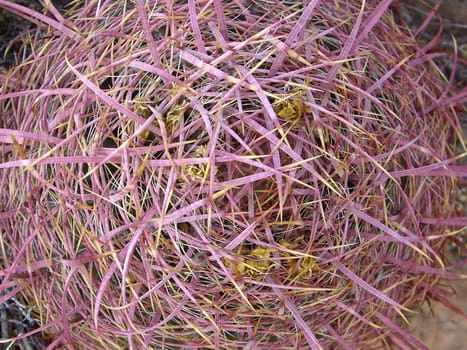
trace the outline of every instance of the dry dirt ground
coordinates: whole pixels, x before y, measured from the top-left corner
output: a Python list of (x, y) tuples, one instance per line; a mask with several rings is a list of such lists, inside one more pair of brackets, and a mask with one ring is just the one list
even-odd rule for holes
[[(412, 330), (412, 334), (421, 340), (432, 350), (463, 350), (467, 349), (467, 321), (465, 317), (451, 310), (440, 303), (435, 302), (430, 305), (424, 305), (419, 314), (411, 319), (412, 324), (408, 327)], [(456, 295), (448, 299), (467, 315), (467, 281), (463, 281), (451, 281), (447, 283), (455, 289)], [(467, 268), (465, 264), (458, 269), (467, 275)]]

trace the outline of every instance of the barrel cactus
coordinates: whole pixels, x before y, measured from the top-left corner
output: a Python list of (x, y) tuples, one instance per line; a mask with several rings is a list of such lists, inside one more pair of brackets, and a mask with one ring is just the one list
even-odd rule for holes
[(1, 75), (0, 116), (0, 218), (2, 261), (1, 300), (17, 295), (28, 308), (38, 327), (16, 339), (40, 332), (51, 349), (364, 349), (426, 347), (404, 330), (403, 324), (415, 306), (429, 299), (442, 299), (446, 292), (436, 282), (446, 274), (443, 252), (450, 239), (467, 221), (456, 215), (454, 204), (456, 180), (467, 173), (453, 150), (460, 131), (457, 111), (466, 94), (456, 93), (434, 62), (433, 43), (422, 46), (405, 25), (396, 24), (392, 1), (155, 1), (76, 1), (62, 14), (48, 0), (43, 14), (7, 1), (0, 0), (0, 6), (38, 24), (24, 36), (17, 66)]

